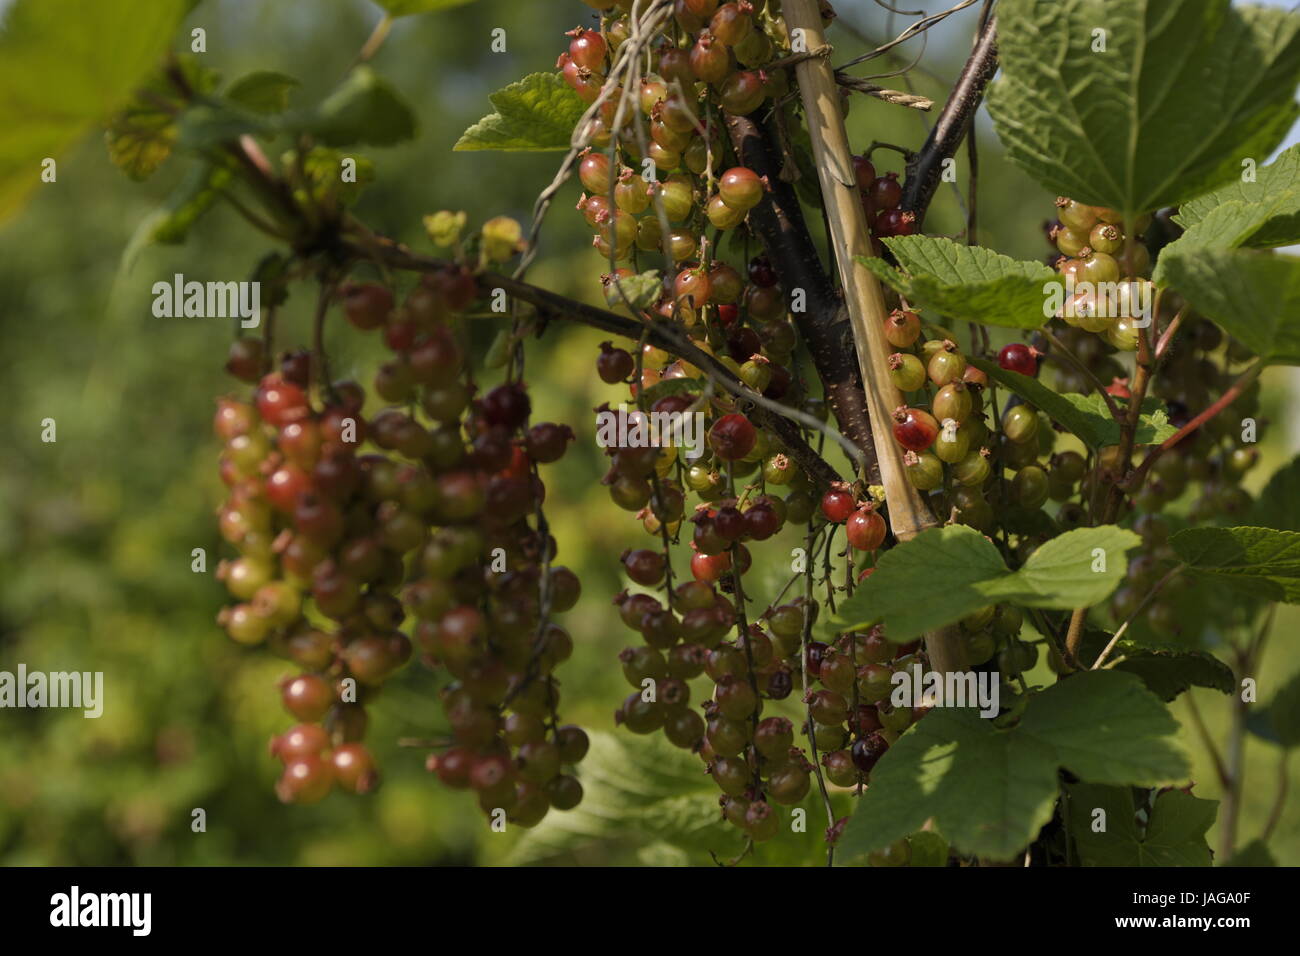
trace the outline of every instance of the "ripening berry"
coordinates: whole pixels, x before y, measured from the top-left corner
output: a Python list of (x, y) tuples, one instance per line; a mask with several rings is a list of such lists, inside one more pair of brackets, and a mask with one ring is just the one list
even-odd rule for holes
[(938, 422), (925, 410), (900, 406), (894, 413), (894, 421), (893, 432), (896, 439), (904, 448), (914, 452), (923, 452), (933, 444), (939, 433)]
[(741, 460), (753, 449), (757, 439), (757, 433), (752, 423), (743, 414), (731, 413), (720, 418), (714, 423), (708, 434), (709, 446), (719, 458), (729, 461)]
[(887, 531), (886, 523), (879, 513), (871, 506), (864, 506), (853, 513), (846, 521), (846, 535), (850, 545), (856, 550), (865, 551), (873, 551), (879, 548), (885, 538)]
[(844, 523), (857, 508), (856, 500), (847, 486), (834, 486), (823, 495), (820, 506), (823, 516), (832, 523)]
[(1036, 350), (1022, 343), (1011, 343), (1001, 349), (998, 355), (998, 362), (1001, 368), (1031, 377), (1037, 374), (1038, 367)]

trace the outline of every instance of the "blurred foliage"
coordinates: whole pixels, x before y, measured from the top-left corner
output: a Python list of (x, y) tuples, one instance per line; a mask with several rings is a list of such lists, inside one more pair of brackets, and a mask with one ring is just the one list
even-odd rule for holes
[[(612, 728), (612, 712), (627, 692), (615, 656), (627, 637), (608, 599), (622, 587), (615, 556), (644, 538), (635, 521), (616, 519), (598, 479), (605, 469), (587, 421), (611, 392), (590, 372), (600, 333), (555, 326), (530, 347), (527, 372), (537, 419), (570, 421), (583, 439), (548, 475), (548, 513), (565, 562), (581, 573), (584, 599), (565, 619), (578, 650), (562, 670), (565, 717), (604, 734), (595, 737), (585, 817), (555, 814), (533, 834), (491, 834), (469, 795), (446, 791), (423, 770), (425, 752), (397, 740), (438, 736), (441, 718), (433, 695), (440, 680), (416, 664), (391, 683), (373, 708), (369, 739), (383, 768), (385, 784), (369, 798), (334, 796), (316, 807), (286, 808), (275, 799), (267, 739), (289, 725), (274, 684), (290, 665), (232, 644), (213, 623), (225, 595), (211, 573), (223, 551), (212, 512), (221, 495), (210, 423), (215, 397), (231, 390), (221, 368), (232, 329), (221, 320), (153, 318), (151, 284), (179, 272), (199, 280), (245, 278), (271, 246), (219, 204), (183, 245), (145, 247), (125, 263), (133, 238), (187, 172), (174, 156), (145, 184), (133, 183), (113, 167), (99, 131), (58, 157), (58, 183), (35, 186), (23, 211), (0, 226), (0, 379), (6, 384), (0, 498), (0, 669), (104, 671), (107, 706), (98, 721), (57, 710), (0, 710), (0, 864), (444, 864), (540, 862), (705, 864), (740, 850), (738, 836), (712, 822), (715, 802), (701, 767), (686, 808), (660, 805), (636, 768), (646, 762), (687, 774), (689, 761)], [(459, 135), (491, 109), (487, 95), (530, 72), (550, 69), (567, 29), (590, 12), (578, 2), (483, 1), (398, 21), (371, 64), (416, 110), (417, 137), (397, 148), (366, 150), (376, 175), (354, 212), (375, 228), (428, 251), (421, 216), (444, 208), (465, 209), (472, 225), (503, 214), (528, 222), (536, 194), (551, 180), (559, 154), (454, 154)], [(311, 5), (254, 0), (205, 0), (191, 11), (171, 42), (182, 53), (194, 26), (208, 31), (203, 63), (228, 82), (256, 70), (277, 70), (302, 81), (287, 92), (292, 107), (317, 103), (340, 81), (381, 14), (365, 0), (319, 0)], [(1002, 163), (986, 130), (980, 139), (980, 242), (1021, 258), (1039, 256), (1051, 199)], [(579, 189), (570, 183), (549, 216), (532, 281), (598, 303), (600, 263), (580, 217), (569, 211)], [(854, 143), (921, 144), (928, 122), (923, 114), (861, 98), (848, 116)], [(955, 17), (930, 37), (925, 71), (887, 81), (941, 99), (968, 42), (970, 16)], [(1276, 749), (1250, 741), (1240, 844), (1257, 836), (1271, 807)], [(840, 33), (836, 52), (849, 56), (902, 29), (875, 3), (842, 1), (842, 22), (866, 31), (867, 43)], [(821, 857), (825, 813), (810, 798), (806, 843), (761, 847), (753, 862), (816, 863)], [(367, 380), (375, 348), (335, 326), (327, 340), (336, 375)], [(619, 809), (624, 801), (652, 807), (634, 829), (558, 838), (602, 806)], [(789, 575), (781, 559), (800, 539), (790, 533), (761, 550), (752, 581), (757, 594), (774, 595)], [(1264, 700), (1295, 670), (1295, 653), (1282, 644), (1297, 619), (1281, 615), (1261, 695)], [(294, 288), (277, 324), (280, 346), (306, 340), (311, 289)], [(943, 189), (926, 224), (933, 233), (956, 235), (965, 221), (957, 190)], [(58, 98), (59, 72), (35, 65), (31, 74), (0, 71), (4, 96), (21, 84)], [(1300, 863), (1300, 820), (1288, 813), (1269, 844), (1281, 863)], [(1227, 699), (1198, 690), (1216, 734), (1226, 726)], [(1288, 453), (1278, 437), (1249, 485), (1256, 489)], [(1272, 420), (1284, 422), (1281, 375), (1265, 381)], [(1195, 744), (1200, 797), (1217, 798), (1207, 760)], [(491, 30), (506, 27), (507, 53), (490, 53)], [(208, 574), (190, 571), (193, 548), (206, 548)], [(44, 418), (57, 420), (57, 443), (39, 441)], [(194, 808), (206, 811), (206, 833), (189, 829)], [(495, 331), (486, 321), (478, 332), (484, 349)], [(902, 168), (882, 149), (876, 166)], [(847, 813), (851, 800), (839, 795), (835, 815)]]

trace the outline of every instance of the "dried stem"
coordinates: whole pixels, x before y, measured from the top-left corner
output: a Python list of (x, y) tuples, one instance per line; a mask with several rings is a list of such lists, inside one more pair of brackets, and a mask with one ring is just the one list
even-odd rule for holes
[[(796, 66), (798, 79), (840, 276), (850, 320), (892, 532), (899, 541), (906, 541), (938, 523), (907, 476), (900, 447), (892, 439), (892, 411), (904, 402), (889, 373), (888, 357), (892, 350), (883, 336), (887, 310), (880, 282), (859, 260), (872, 254), (871, 242), (857, 187), (848, 140), (833, 73), (825, 60), (810, 60)], [(784, 9), (790, 28), (803, 30), (812, 49), (824, 42), (817, 0), (785, 0)], [(926, 645), (933, 666), (941, 672), (961, 669), (964, 663), (959, 640), (950, 630), (927, 635)]]

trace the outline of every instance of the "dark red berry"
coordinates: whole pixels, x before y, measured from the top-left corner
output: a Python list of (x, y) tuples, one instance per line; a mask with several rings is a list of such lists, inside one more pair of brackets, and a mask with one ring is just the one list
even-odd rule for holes
[(603, 381), (609, 384), (616, 384), (624, 382), (631, 376), (635, 368), (635, 362), (631, 354), (625, 350), (613, 347), (612, 343), (606, 342), (601, 345), (602, 352), (597, 359), (597, 368), (598, 374)]
[(526, 420), (531, 410), (531, 404), (526, 392), (520, 384), (508, 383), (496, 387), (486, 394), (482, 400), (482, 412), (485, 419), (490, 425), (498, 425), (512, 430), (521, 426)]
[(864, 773), (870, 773), (880, 758), (889, 749), (889, 745), (885, 738), (878, 733), (874, 732), (854, 742), (851, 752), (854, 765)]
[(776, 285), (778, 280), (776, 273), (766, 256), (758, 256), (751, 259), (748, 268), (749, 279), (752, 283), (761, 287), (771, 287)]
[(540, 463), (550, 463), (556, 461), (564, 455), (569, 442), (574, 441), (574, 434), (570, 426), (551, 423), (541, 423), (530, 428), (525, 438), (525, 449), (529, 457)]
[(1038, 368), (1037, 356), (1035, 350), (1023, 343), (1011, 343), (1001, 349), (998, 355), (998, 362), (1001, 368), (1032, 377), (1036, 375)]
[(725, 460), (737, 460), (742, 458), (753, 449), (757, 436), (754, 426), (743, 414), (732, 413), (723, 416), (715, 422), (708, 435), (709, 445), (717, 456)]

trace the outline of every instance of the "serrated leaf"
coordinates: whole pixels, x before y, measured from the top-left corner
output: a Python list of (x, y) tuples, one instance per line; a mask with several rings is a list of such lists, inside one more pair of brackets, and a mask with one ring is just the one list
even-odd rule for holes
[[(1095, 450), (1120, 443), (1122, 427), (1111, 415), (1103, 397), (1095, 392), (1084, 395), (1076, 393), (1058, 393), (1034, 378), (1002, 368), (995, 362), (971, 356), (968, 362), (1046, 414), (1055, 422)], [(1144, 404), (1135, 438), (1136, 444), (1159, 444), (1178, 431), (1169, 423), (1167, 412), (1158, 400), (1148, 399)], [(1115, 400), (1122, 408), (1124, 400)]]
[(912, 306), (928, 309), (955, 320), (1000, 327), (1032, 329), (1041, 327), (1054, 313), (1048, 305), (1055, 289), (1064, 289), (1060, 275), (1041, 262), (1022, 262), (981, 247), (971, 247), (946, 238), (919, 236), (885, 238), (885, 244), (895, 256), (906, 275), (890, 267), (884, 260), (860, 258), (860, 262), (906, 298)]
[(302, 122), (321, 142), (331, 146), (345, 146), (360, 143), (378, 146), (388, 146), (413, 138), (416, 127), (415, 116), (398, 92), (369, 67), (357, 66), (344, 81)]
[(1300, 531), (1300, 455), (1275, 472), (1252, 506), (1249, 524), (1284, 531)]
[(467, 4), (474, 0), (375, 0), (389, 15), (395, 18), (429, 12), (434, 12)]
[(1190, 768), (1176, 741), (1177, 722), (1134, 676), (1107, 671), (1079, 673), (1032, 698), (1019, 724), (1001, 730), (969, 709), (936, 709), (912, 726), (879, 761), (839, 844), (846, 856), (861, 855), (881, 848), (918, 829), (929, 818), (958, 851), (1003, 861), (1024, 848), (1051, 817), (1058, 790), (1058, 768), (1063, 766), (1089, 782), (1152, 786), (1181, 780)]
[(1121, 638), (1110, 658), (1119, 662), (1112, 668), (1134, 674), (1140, 678), (1149, 689), (1164, 701), (1171, 701), (1192, 686), (1206, 687), (1230, 694), (1236, 686), (1231, 668), (1208, 652), (1176, 645), (1145, 645)]
[[(999, 59), (1003, 77), (990, 89), (989, 109), (1008, 156), (1047, 188), (1086, 203), (1111, 207), (1131, 215), (1177, 204), (1239, 177), (1243, 158), (1263, 159), (1272, 152), (1300, 113), (1293, 96), (1300, 77), (1300, 16), (1272, 8), (1231, 6), (1229, 0), (1170, 0), (1118, 3), (1107, 0), (1006, 0), (999, 4)], [(1094, 51), (1098, 30), (1104, 31), (1105, 51)]]
[(1237, 201), (1252, 205), (1272, 205), (1275, 197), (1289, 195), (1292, 206), (1281, 205), (1272, 209), (1272, 217), (1253, 231), (1247, 244), (1254, 247), (1270, 247), (1300, 242), (1300, 145), (1295, 145), (1282, 152), (1273, 162), (1257, 169), (1253, 181), (1245, 182), (1241, 176), (1215, 191), (1182, 204), (1173, 219), (1185, 228), (1190, 229), (1206, 218), (1221, 205)]
[(1169, 286), (1177, 289), (1196, 311), (1208, 317), (1262, 359), (1279, 364), (1300, 364), (1300, 258), (1272, 253), (1242, 250), (1178, 249), (1176, 243), (1167, 248), (1160, 258), (1163, 276)]
[(1300, 207), (1300, 188), (1266, 198), (1260, 202), (1250, 203), (1231, 201), (1218, 206), (1162, 251), (1152, 277), (1156, 285), (1166, 288), (1171, 280), (1163, 264), (1172, 261), (1180, 255), (1194, 255), (1199, 250), (1210, 249), (1259, 248), (1287, 243), (1262, 243), (1255, 241), (1262, 229), (1276, 220), (1279, 214)]
[(1131, 532), (1112, 526), (1072, 530), (1040, 546), (1018, 572), (1008, 571), (996, 547), (978, 531), (960, 524), (926, 530), (915, 538), (885, 552), (872, 575), (837, 609), (832, 626), (841, 631), (856, 630), (883, 621), (887, 638), (903, 644), (935, 629), (954, 623), (970, 613), (1000, 600), (1032, 607), (1067, 609), (1089, 606), (1103, 600), (1115, 589), (1127, 568), (1125, 553), (1141, 540)]
[[(132, 179), (143, 180), (153, 173), (170, 155), (177, 138), (177, 117), (185, 105), (182, 95), (168, 76), (160, 71), (151, 80), (125, 107), (110, 119), (104, 136), (110, 160)], [(177, 60), (175, 67), (188, 87), (200, 96), (210, 93), (220, 79), (215, 71), (200, 65), (194, 56), (185, 56)]]
[(1169, 540), (1177, 555), (1196, 573), (1210, 575), (1256, 595), (1288, 603), (1300, 603), (1300, 533), (1253, 527), (1190, 528), (1180, 531)]
[[(1212, 856), (1205, 835), (1217, 816), (1218, 801), (1202, 799), (1174, 790), (1159, 793), (1152, 804), (1149, 819), (1144, 826), (1139, 826), (1132, 788), (1080, 783), (1066, 787), (1070, 803), (1070, 831), (1084, 866), (1209, 866)], [(1105, 829), (1100, 832), (1093, 830), (1096, 810), (1105, 811)]]
[(1230, 859), (1218, 865), (1225, 867), (1273, 867), (1278, 865), (1276, 860), (1267, 846), (1262, 840), (1256, 839), (1237, 851)]
[(224, 94), (227, 99), (251, 111), (262, 114), (272, 114), (282, 112), (288, 107), (289, 93), (300, 84), (296, 78), (280, 72), (269, 70), (258, 70), (244, 75), (234, 82)]
[(43, 159), (57, 159), (95, 124), (108, 119), (157, 66), (187, 9), (183, 0), (162, 0), (144, 5), (130, 0), (103, 0), (90, 4), (74, 0), (18, 0), (7, 8), (0, 31), (0, 127), (5, 133), (0, 145), (0, 221), (13, 214), (26, 194), (40, 182)]
[(534, 73), (490, 95), (489, 99), (496, 110), (466, 130), (455, 145), (453, 150), (553, 151), (570, 149), (574, 128), (586, 110), (582, 101), (558, 73)]

